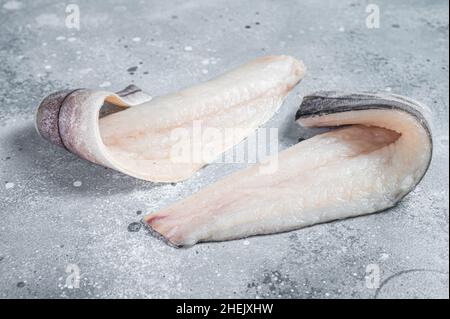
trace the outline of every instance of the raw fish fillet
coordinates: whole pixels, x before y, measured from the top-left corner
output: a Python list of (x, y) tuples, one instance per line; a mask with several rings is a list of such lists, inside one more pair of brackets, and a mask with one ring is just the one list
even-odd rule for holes
[(170, 243), (177, 246), (187, 246), (206, 241), (218, 241), (235, 239), (256, 235), (284, 232), (320, 223), (382, 211), (395, 205), (419, 183), (430, 165), (432, 151), (432, 140), (430, 130), (424, 115), (425, 107), (407, 98), (396, 95), (361, 93), (321, 92), (305, 97), (296, 117), (297, 122), (304, 127), (338, 127), (332, 130), (301, 142), (278, 154), (278, 170), (272, 174), (261, 174), (260, 163), (226, 177), (193, 195), (157, 212), (147, 215), (144, 220), (151, 229), (161, 235)]
[[(271, 118), (281, 105), (288, 92), (303, 78), (305, 69), (302, 62), (288, 56), (266, 56), (255, 60), (207, 82), (164, 96), (153, 99), (133, 85), (118, 93), (84, 89), (60, 91), (52, 94), (43, 100), (37, 109), (36, 122), (37, 130), (44, 138), (91, 162), (109, 167), (137, 178), (155, 182), (176, 182), (187, 179), (203, 166), (212, 161), (222, 153), (240, 142), (259, 126)], [(181, 130), (193, 136), (195, 124), (201, 125), (203, 132), (212, 127), (227, 138), (209, 141), (207, 145), (209, 151), (207, 156), (185, 156), (182, 160), (174, 158), (174, 148), (185, 140), (176, 139), (174, 133)], [(100, 109), (107, 103), (123, 108), (121, 111), (107, 114), (99, 119)], [(205, 143), (202, 139), (194, 137), (186, 141), (186, 148), (201, 149)], [(242, 128), (231, 137), (223, 133), (227, 128)]]

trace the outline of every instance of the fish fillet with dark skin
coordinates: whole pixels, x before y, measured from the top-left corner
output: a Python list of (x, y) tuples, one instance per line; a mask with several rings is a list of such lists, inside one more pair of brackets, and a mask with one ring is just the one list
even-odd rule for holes
[(177, 246), (189, 246), (200, 242), (230, 240), (256, 235), (284, 232), (320, 223), (378, 212), (394, 206), (419, 183), (426, 172), (431, 161), (432, 147), (431, 132), (423, 114), (425, 107), (414, 101), (397, 95), (360, 93), (319, 92), (305, 97), (295, 120), (304, 127), (337, 127), (335, 129), (303, 141), (278, 154), (278, 169), (272, 174), (262, 174), (258, 164), (228, 176), (195, 194), (160, 211), (147, 215), (144, 219), (151, 230), (161, 235), (170, 243)]
[[(236, 145), (273, 116), (282, 104), (284, 99), (290, 91), (304, 76), (305, 68), (302, 62), (288, 56), (265, 56), (254, 60), (207, 82), (184, 89), (180, 91), (153, 99), (133, 85), (118, 93), (98, 90), (81, 89), (60, 91), (50, 95), (42, 101), (37, 110), (36, 119), (37, 130), (44, 138), (91, 162), (109, 167), (134, 177), (155, 182), (177, 182), (187, 179), (203, 166), (217, 158), (220, 154)], [(196, 122), (205, 130), (212, 128), (222, 133), (229, 128), (241, 128), (237, 133), (222, 139), (214, 139), (207, 147), (212, 151), (206, 156), (199, 159), (187, 156), (181, 160), (172, 154), (177, 145), (184, 143), (184, 139), (179, 140), (174, 132), (182, 130), (191, 135)], [(105, 103), (111, 104), (122, 108), (122, 110), (99, 118), (100, 112)], [(202, 139), (192, 138), (192, 144), (185, 147), (196, 149)]]

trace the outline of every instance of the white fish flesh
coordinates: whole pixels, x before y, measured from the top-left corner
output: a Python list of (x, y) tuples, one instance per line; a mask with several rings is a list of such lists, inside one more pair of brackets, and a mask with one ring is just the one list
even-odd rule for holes
[[(288, 56), (265, 56), (255, 60), (207, 82), (164, 96), (153, 99), (133, 85), (118, 93), (104, 91), (81, 89), (56, 92), (44, 99), (38, 108), (36, 118), (37, 129), (41, 136), (79, 156), (87, 160), (119, 171), (137, 178), (155, 182), (177, 182), (188, 178), (199, 169), (244, 139), (259, 126), (271, 118), (281, 105), (288, 92), (303, 78), (305, 69), (302, 62)], [(220, 132), (230, 128), (241, 128), (238, 134), (223, 140), (212, 141), (208, 146), (211, 151), (207, 157), (175, 160), (172, 151), (179, 141), (173, 138), (175, 130), (183, 129), (191, 134), (195, 123), (200, 123), (203, 130), (214, 128)], [(122, 110), (99, 118), (100, 110), (105, 103), (121, 107)], [(203, 141), (193, 138), (189, 147), (194, 148)]]
[(382, 211), (395, 205), (419, 183), (429, 166), (432, 152), (432, 141), (429, 127), (423, 115), (425, 107), (409, 99), (396, 95), (357, 93), (320, 92), (306, 97), (297, 114), (297, 122), (304, 127), (339, 127), (331, 131), (317, 135), (283, 151), (278, 156), (278, 170), (272, 174), (261, 174), (260, 164), (255, 165), (224, 178), (199, 192), (160, 211), (147, 215), (144, 220), (151, 230), (161, 235), (170, 243), (177, 246), (189, 246), (198, 242), (230, 240), (250, 236), (288, 231), (320, 223)]

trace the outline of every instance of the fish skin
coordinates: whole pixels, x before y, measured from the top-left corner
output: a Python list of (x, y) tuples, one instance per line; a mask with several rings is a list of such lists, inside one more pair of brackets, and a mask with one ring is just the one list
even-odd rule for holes
[[(149, 228), (162, 236), (173, 246), (190, 246), (200, 242), (228, 240), (293, 230), (320, 223), (378, 212), (394, 206), (418, 184), (428, 169), (432, 154), (432, 136), (421, 105), (407, 98), (394, 95), (370, 95), (366, 93), (349, 94), (336, 92), (320, 92), (305, 98), (296, 117), (298, 122), (306, 127), (343, 126), (332, 131), (317, 135), (281, 152), (278, 157), (279, 169), (274, 175), (262, 175), (258, 173), (259, 164), (252, 166), (224, 178), (191, 196), (157, 212), (148, 215), (143, 219)], [(412, 149), (413, 154), (403, 153)]]
[(61, 139), (58, 122), (59, 120), (59, 115), (61, 106), (66, 98), (76, 90), (72, 90), (64, 90), (53, 93), (46, 97), (40, 104), (40, 105), (36, 111), (35, 118), (36, 129), (40, 136), (48, 140), (54, 144), (64, 148), (64, 145)]
[(426, 118), (427, 113), (431, 113), (428, 107), (412, 99), (400, 95), (374, 92), (361, 92), (357, 93), (334, 91), (321, 91), (305, 96), (300, 107), (295, 116), (296, 121), (303, 118), (341, 112), (372, 109), (389, 109), (402, 111), (413, 115), (427, 131), (430, 138), (430, 142), (432, 143), (430, 123)]

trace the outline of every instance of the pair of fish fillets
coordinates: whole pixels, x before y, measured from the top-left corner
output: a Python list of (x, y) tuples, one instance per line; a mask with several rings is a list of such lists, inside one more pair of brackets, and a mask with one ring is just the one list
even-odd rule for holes
[[(277, 169), (270, 173), (263, 173), (261, 162), (224, 178), (189, 197), (180, 201), (165, 209), (147, 215), (144, 220), (149, 227), (176, 246), (192, 245), (198, 242), (227, 240), (256, 235), (287, 231), (324, 222), (377, 212), (393, 206), (418, 184), (429, 166), (432, 152), (431, 132), (424, 115), (425, 106), (402, 96), (378, 93), (351, 93), (326, 91), (305, 96), (295, 119), (302, 127), (337, 127), (301, 142), (277, 154)], [(118, 93), (82, 89), (61, 91), (48, 96), (39, 106), (36, 117), (37, 129), (43, 137), (90, 161), (141, 179), (157, 182), (175, 182), (187, 179), (203, 166), (247, 137), (278, 110), (287, 94), (304, 76), (305, 68), (302, 62), (288, 56), (270, 56), (257, 59), (210, 81), (175, 93), (153, 99), (133, 85)], [(207, 140), (174, 138), (177, 132), (193, 137), (196, 123), (201, 123), (203, 128), (214, 128), (216, 133), (223, 133), (230, 128), (241, 128), (221, 138)], [(188, 149), (208, 147), (208, 155), (194, 159), (191, 155), (182, 160), (174, 160), (174, 148), (188, 145)], [(99, 117), (100, 111), (106, 105), (123, 108)]]

